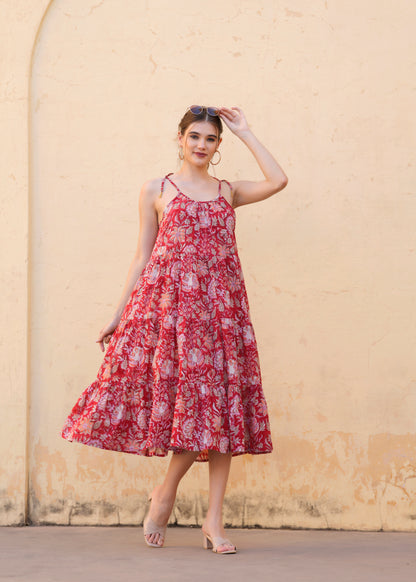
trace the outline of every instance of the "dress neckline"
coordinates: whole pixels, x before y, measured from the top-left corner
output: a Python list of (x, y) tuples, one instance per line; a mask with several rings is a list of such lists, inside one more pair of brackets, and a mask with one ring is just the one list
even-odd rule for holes
[(181, 194), (186, 198), (191, 201), (197, 203), (209, 203), (217, 201), (220, 198), (221, 194), (221, 182), (218, 178), (214, 177), (218, 182), (219, 184), (218, 193), (216, 197), (208, 200), (197, 200), (193, 198), (186, 194), (182, 191), (179, 188), (179, 187), (168, 177), (174, 173), (172, 172), (165, 176), (174, 187), (175, 187), (179, 194)]

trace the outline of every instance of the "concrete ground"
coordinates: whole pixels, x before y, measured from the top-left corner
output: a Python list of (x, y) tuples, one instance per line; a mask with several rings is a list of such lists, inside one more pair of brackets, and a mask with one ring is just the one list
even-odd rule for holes
[(263, 530), (231, 529), (226, 533), (239, 550), (237, 554), (220, 556), (202, 548), (202, 537), (199, 528), (168, 527), (166, 545), (162, 550), (145, 546), (141, 527), (125, 527), (29, 526), (29, 527), (0, 527), (0, 580), (35, 582), (77, 582), (114, 581), (118, 582), (177, 581), (238, 581), (325, 582), (329, 581), (342, 582), (414, 582), (416, 578), (416, 533), (322, 531), (318, 530)]

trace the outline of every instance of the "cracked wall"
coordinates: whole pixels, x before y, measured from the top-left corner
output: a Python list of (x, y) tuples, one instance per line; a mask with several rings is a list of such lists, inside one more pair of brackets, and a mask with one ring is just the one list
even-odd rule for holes
[[(2, 309), (10, 334), (4, 345), (2, 405), (7, 412), (1, 448), (0, 517), (2, 523), (67, 524), (140, 524), (144, 516), (148, 492), (162, 475), (168, 459), (147, 459), (70, 443), (60, 438), (61, 426), (79, 394), (94, 378), (102, 357), (95, 343), (96, 333), (110, 316), (120, 294), (138, 237), (137, 197), (144, 180), (177, 169), (176, 124), (190, 102), (241, 105), (257, 137), (274, 153), (289, 176), (289, 187), (267, 201), (237, 209), (237, 238), (260, 355), (264, 388), (269, 405), (275, 450), (271, 455), (233, 459), (225, 511), (227, 524), (242, 526), (415, 530), (416, 426), (414, 257), (415, 251), (414, 132), (412, 87), (408, 75), (415, 55), (412, 25), (416, 8), (403, 1), (360, 4), (360, 19), (356, 19), (356, 2), (316, 3), (312, 11), (309, 2), (281, 3), (214, 0), (209, 14), (189, 2), (107, 1), (3, 2), (2, 6), (9, 71), (4, 77), (0, 107), (13, 138), (6, 157), (2, 207), (10, 213), (2, 232), (8, 251), (3, 274), (8, 291)], [(207, 503), (207, 466), (194, 466), (184, 480), (170, 521), (181, 524), (201, 524)], [(249, 152), (225, 129), (217, 177), (229, 179), (261, 179), (261, 174)], [(29, 374), (26, 369), (27, 309), (29, 313)]]

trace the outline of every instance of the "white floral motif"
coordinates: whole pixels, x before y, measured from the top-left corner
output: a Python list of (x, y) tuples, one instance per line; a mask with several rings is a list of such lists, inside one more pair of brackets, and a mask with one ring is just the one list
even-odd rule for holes
[(174, 371), (174, 367), (173, 362), (172, 360), (166, 360), (160, 364), (160, 373), (162, 378), (168, 378), (172, 376)]
[(182, 289), (187, 292), (195, 291), (199, 288), (199, 284), (197, 275), (193, 272), (189, 272), (184, 275), (182, 281)]
[(191, 367), (199, 366), (203, 363), (204, 359), (204, 356), (201, 350), (197, 348), (193, 348), (189, 350), (188, 360)]
[(131, 367), (135, 367), (139, 364), (143, 363), (145, 355), (145, 353), (144, 349), (140, 346), (136, 346), (131, 349), (131, 351), (129, 355), (129, 366)]
[(154, 410), (154, 417), (161, 419), (169, 415), (169, 407), (166, 401), (160, 401)]
[(160, 274), (160, 265), (156, 264), (157, 265), (154, 265), (150, 272), (148, 276), (148, 279), (149, 283), (154, 284), (157, 280)]
[(246, 342), (247, 343), (253, 343), (255, 339), (255, 337), (253, 333), (252, 328), (250, 325), (246, 325), (243, 329), (243, 335)]
[(205, 212), (200, 215), (200, 223), (201, 227), (207, 228), (208, 227), (211, 225), (211, 220), (209, 215), (208, 212)]

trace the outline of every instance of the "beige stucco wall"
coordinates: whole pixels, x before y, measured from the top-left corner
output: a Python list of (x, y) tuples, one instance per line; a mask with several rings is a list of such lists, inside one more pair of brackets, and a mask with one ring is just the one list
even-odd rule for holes
[(28, 387), (28, 289), (30, 274), (28, 263), (29, 170), (29, 102), (28, 97), (31, 57), (34, 41), (48, 2), (12, 1), (0, 1), (0, 124), (1, 132), (0, 179), (1, 295), (0, 310), (1, 332), (0, 393), (0, 524), (24, 523), (27, 510), (28, 459), (26, 447), (29, 408)]
[[(93, 341), (119, 299), (138, 236), (137, 196), (143, 181), (177, 169), (176, 124), (190, 102), (242, 106), (255, 133), (276, 156), (290, 178), (289, 187), (267, 201), (237, 209), (237, 236), (259, 348), (265, 391), (269, 404), (275, 449), (272, 455), (234, 458), (226, 502), (226, 522), (236, 525), (416, 530), (415, 232), (416, 204), (413, 156), (416, 132), (413, 111), (414, 22), (416, 6), (408, 1), (285, 2), (213, 0), (208, 11), (189, 1), (165, 1), (5, 0), (0, 5), (1, 56), (0, 99), (3, 147), (1, 181), (2, 219), (2, 313), (0, 518), (2, 523), (135, 524), (143, 518), (147, 490), (159, 479), (169, 459), (147, 459), (66, 442), (59, 436), (64, 420), (79, 394), (94, 378), (103, 356)], [(200, 523), (207, 500), (207, 465), (195, 465), (183, 481), (172, 520), (183, 524)], [(261, 178), (256, 163), (244, 146), (226, 129), (216, 176), (232, 180)]]

